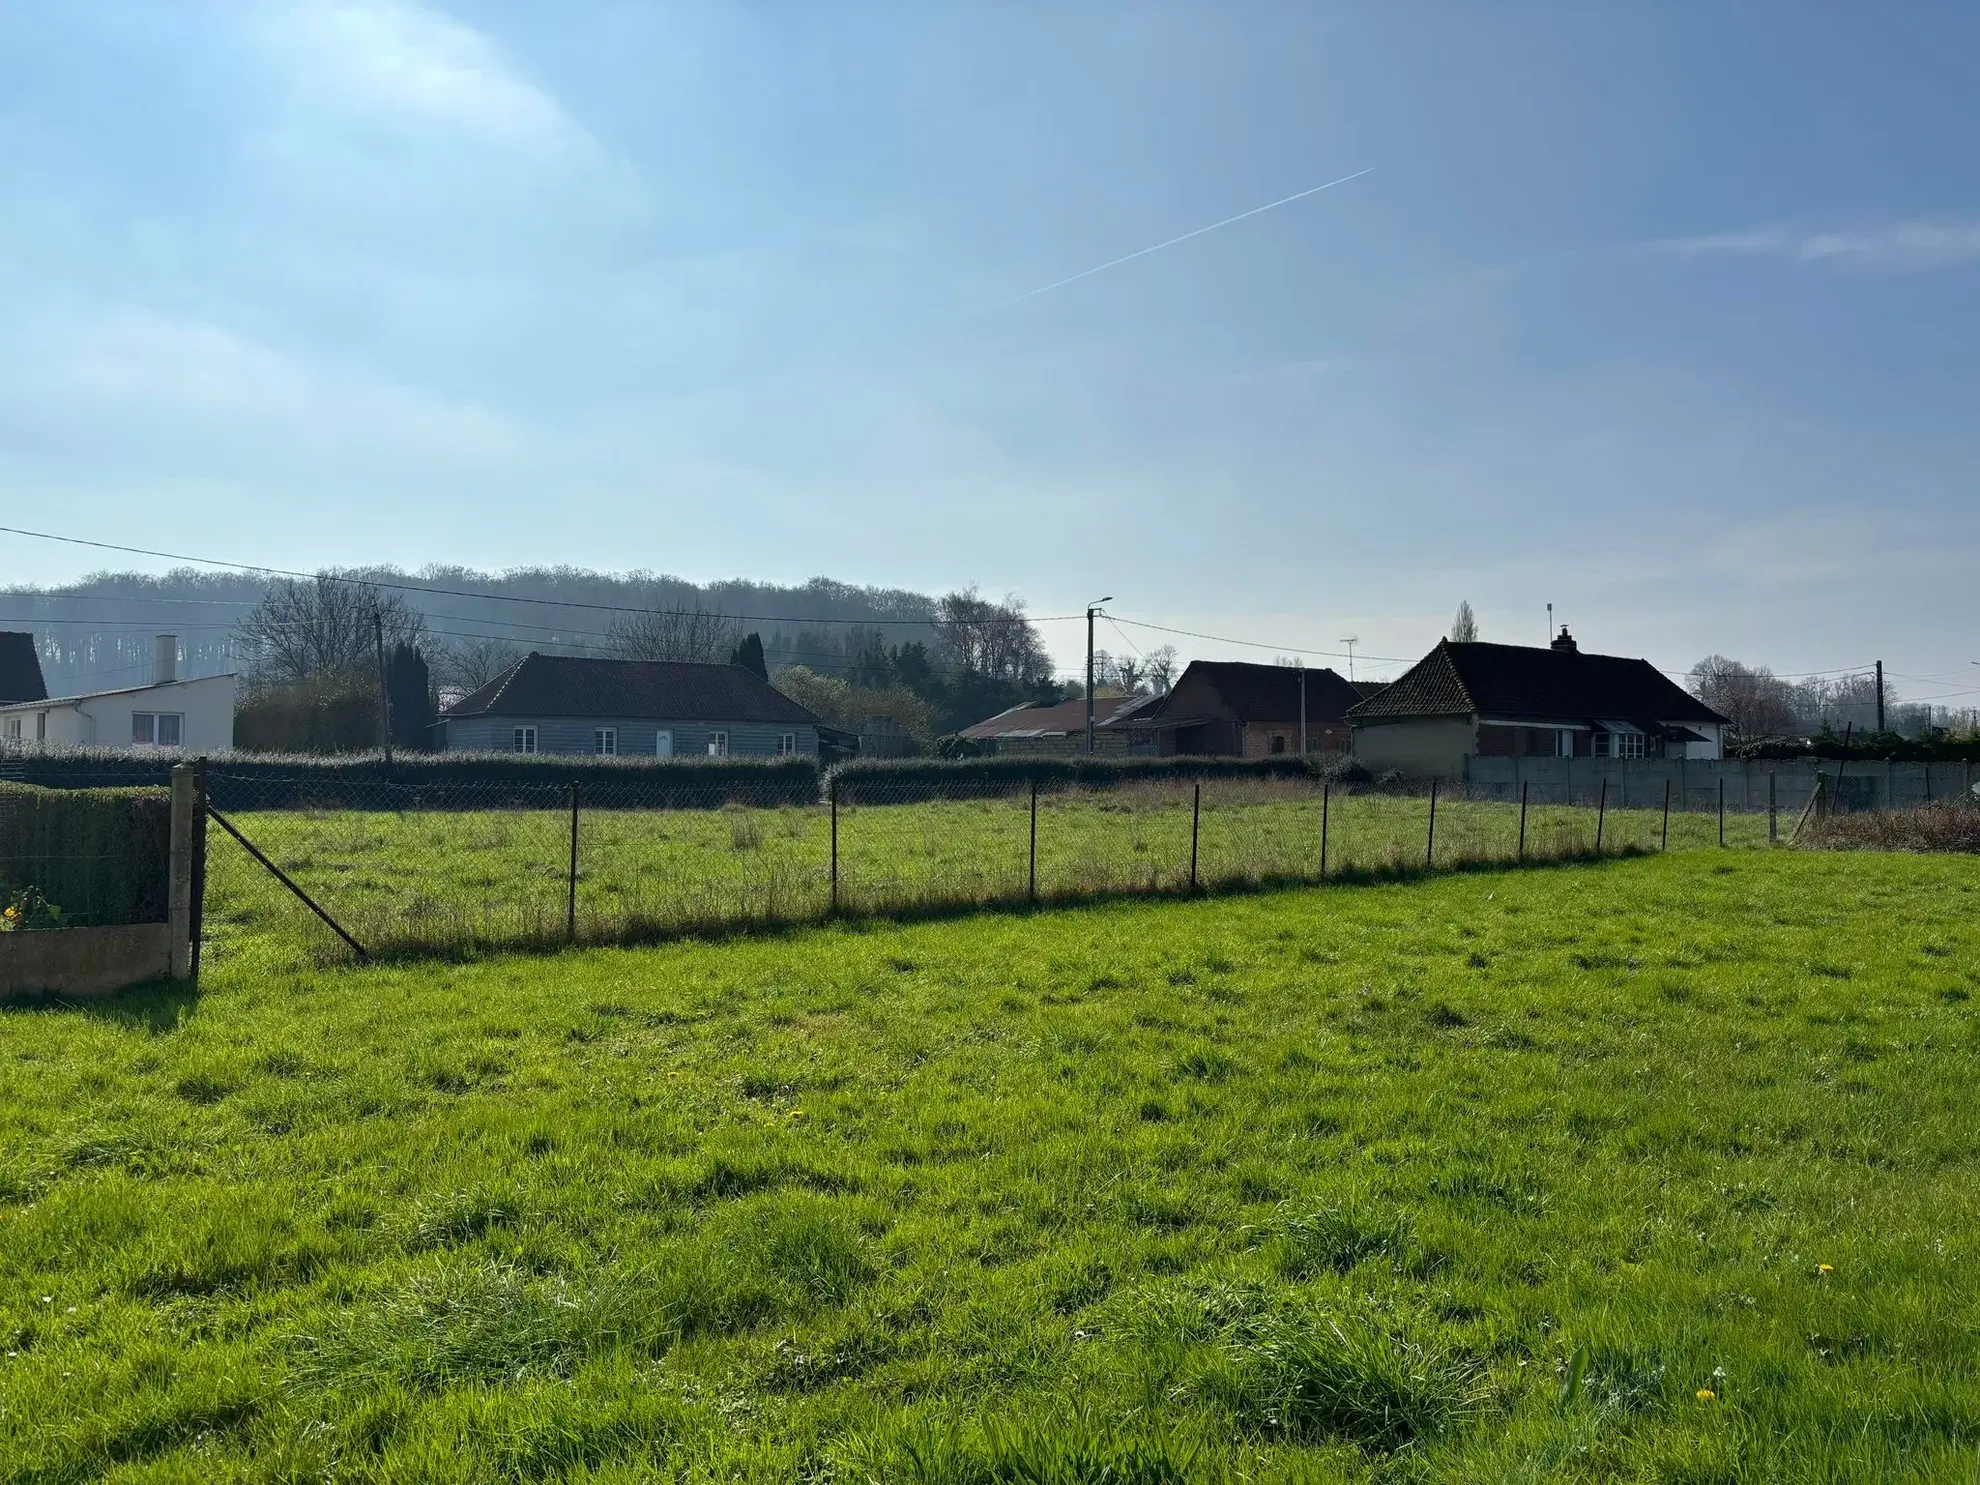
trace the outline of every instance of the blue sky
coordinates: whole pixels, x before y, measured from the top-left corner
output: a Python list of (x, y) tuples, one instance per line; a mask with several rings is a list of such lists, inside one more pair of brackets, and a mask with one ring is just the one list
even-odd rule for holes
[[(1887, 659), (1912, 697), (1970, 686), (1980, 476), (1980, 9), (1969, 5), (1195, 4), (735, 4), (354, 0), (21, 0), (0, 6), (0, 500), (14, 524), (294, 567), (359, 561), (541, 563), (1020, 592), (1047, 614), (1111, 593), (1121, 614), (1320, 654), (1355, 633), (1365, 654), (1420, 654), (1468, 597), (1488, 638), (1539, 641), (1549, 600), (1589, 645), (1680, 667), (1714, 649), (1796, 672)], [(1012, 296), (1262, 203), (1365, 168), (1362, 178), (1017, 304)], [(91, 553), (0, 536), (0, 581), (56, 581), (101, 564)], [(1079, 627), (1050, 631), (1070, 659)]]

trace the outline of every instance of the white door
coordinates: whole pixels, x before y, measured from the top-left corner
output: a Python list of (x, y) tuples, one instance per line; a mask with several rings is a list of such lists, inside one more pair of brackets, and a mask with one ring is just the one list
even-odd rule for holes
[(673, 753), (673, 735), (671, 730), (662, 729), (656, 732), (655, 755), (661, 757), (670, 757)]

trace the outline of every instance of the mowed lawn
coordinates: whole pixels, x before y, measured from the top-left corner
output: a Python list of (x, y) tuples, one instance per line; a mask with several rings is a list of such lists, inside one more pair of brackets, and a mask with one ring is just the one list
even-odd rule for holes
[(1980, 864), (1970, 858), (1695, 851), (1662, 857), (1195, 901), (1166, 901), (455, 964), (316, 970), (238, 940), (199, 995), (0, 1014), (0, 1476), (12, 1480), (1318, 1480), (1969, 1481), (1980, 1475), (1980, 1019)]

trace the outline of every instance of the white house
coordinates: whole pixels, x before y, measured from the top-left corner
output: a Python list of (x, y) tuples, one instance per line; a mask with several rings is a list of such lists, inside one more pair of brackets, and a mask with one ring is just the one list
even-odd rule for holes
[(236, 676), (222, 675), (186, 680), (176, 679), (176, 635), (159, 635), (157, 644), (154, 681), (148, 685), (74, 696), (11, 701), (0, 705), (0, 751), (88, 746), (176, 748), (198, 752), (222, 752), (232, 749)]

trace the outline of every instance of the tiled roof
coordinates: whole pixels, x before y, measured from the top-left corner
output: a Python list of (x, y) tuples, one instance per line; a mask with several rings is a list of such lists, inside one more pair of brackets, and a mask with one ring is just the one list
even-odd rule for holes
[(819, 718), (745, 667), (726, 664), (618, 660), (530, 653), (502, 674), (446, 709), (444, 716), (618, 717), (669, 720), (819, 724)]
[(1219, 662), (1195, 661), (1185, 671), (1206, 680), (1236, 716), (1246, 722), (1298, 722), (1300, 715), (1302, 673), (1304, 677), (1306, 712), (1309, 725), (1337, 722), (1362, 699), (1358, 690), (1331, 668), (1300, 668), (1245, 662)]
[(32, 634), (25, 632), (0, 632), (0, 704), (39, 701), (48, 697)]
[[(1084, 734), (1086, 701), (1083, 696), (1073, 700), (1049, 704), (1021, 704), (962, 730), (960, 736), (974, 740), (993, 740), (1001, 737)], [(1153, 705), (1156, 699), (1147, 697), (1098, 697), (1094, 703), (1095, 727), (1128, 720)]]
[(1722, 723), (1724, 718), (1671, 681), (1645, 660), (1553, 649), (1446, 640), (1390, 686), (1351, 709), (1350, 721), (1363, 722), (1387, 718), (1477, 714), (1496, 718), (1546, 720), (1626, 719), (1631, 721)]

